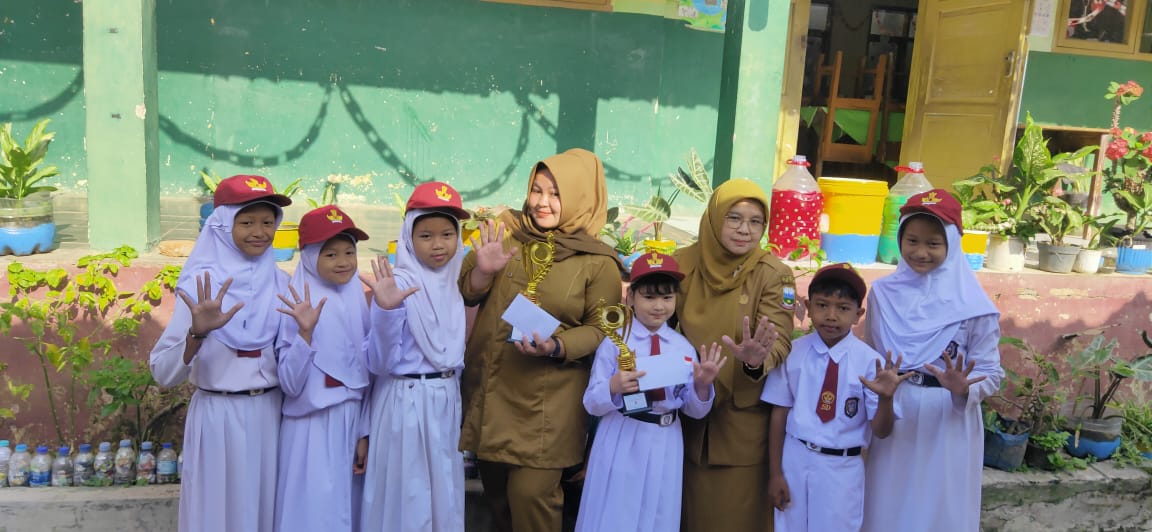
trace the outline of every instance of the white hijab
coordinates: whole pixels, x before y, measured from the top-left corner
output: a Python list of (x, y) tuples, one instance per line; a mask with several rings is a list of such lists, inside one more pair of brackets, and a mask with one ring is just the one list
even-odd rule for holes
[(414, 251), (412, 235), (416, 219), (427, 214), (444, 214), (455, 220), (450, 214), (431, 209), (410, 209), (406, 214), (398, 247), (394, 275), (399, 288), (404, 289), (415, 287), (420, 289), (405, 300), (405, 304), (408, 326), (415, 341), (429, 363), (441, 370), (460, 368), (463, 364), (464, 350), (465, 308), (457, 283), (465, 253), (459, 232), (459, 223), (457, 219), (458, 240), (456, 253), (445, 265), (437, 269), (430, 269), (418, 260)]
[(197, 280), (206, 272), (211, 274), (211, 296), (216, 297), (224, 281), (232, 278), (232, 284), (224, 297), (221, 310), (227, 311), (240, 301), (245, 304), (224, 326), (208, 333), (220, 342), (236, 350), (258, 350), (271, 345), (278, 332), (279, 316), (275, 309), (280, 305), (277, 295), (287, 291), (287, 275), (277, 268), (272, 250), (268, 249), (258, 257), (251, 257), (243, 253), (234, 242), (232, 232), (235, 217), (239, 211), (255, 203), (263, 203), (272, 207), (276, 214), (277, 228), (283, 216), (282, 208), (272, 203), (259, 200), (239, 205), (223, 205), (216, 207), (208, 218), (178, 278), (177, 286), (195, 300), (197, 296)]
[[(874, 348), (879, 352), (891, 351), (894, 358), (903, 354), (903, 370), (920, 368), (939, 359), (964, 320), (985, 315), (1000, 315), (998, 310), (984, 292), (966, 260), (960, 246), (960, 234), (955, 225), (941, 221), (947, 240), (947, 256), (940, 266), (926, 274), (916, 273), (901, 257), (895, 272), (873, 282), (868, 298), (869, 332)], [(899, 235), (903, 232), (904, 225), (912, 214), (901, 217)]]
[[(365, 293), (355, 273), (347, 284), (335, 285), (319, 276), (317, 268), (319, 255), (325, 242), (306, 244), (301, 251), (300, 262), (291, 279), (290, 283), (300, 297), (304, 297), (304, 284), (308, 285), (312, 304), (317, 305), (321, 299), (327, 298), (312, 336), (311, 346), (315, 351), (312, 364), (328, 375), (340, 381), (351, 390), (367, 387), (369, 380), (364, 351), (364, 341), (370, 326), (370, 322)], [(294, 338), (298, 330), (295, 319), (289, 316), (284, 316), (285, 338)], [(332, 238), (340, 237), (347, 238), (355, 244), (355, 239), (345, 234), (339, 234)]]

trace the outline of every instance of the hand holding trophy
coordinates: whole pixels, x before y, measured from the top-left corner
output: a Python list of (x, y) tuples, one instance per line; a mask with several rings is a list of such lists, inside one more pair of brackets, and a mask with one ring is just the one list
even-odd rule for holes
[[(635, 356), (618, 330), (622, 331), (623, 336), (627, 336), (631, 325), (632, 317), (631, 309), (623, 304), (607, 306), (604, 299), (600, 299), (598, 306), (599, 327), (618, 349), (617, 363), (619, 372), (632, 372), (636, 371)], [(622, 394), (623, 406), (621, 412), (625, 415), (631, 415), (650, 411), (652, 407), (644, 391), (635, 391)]]

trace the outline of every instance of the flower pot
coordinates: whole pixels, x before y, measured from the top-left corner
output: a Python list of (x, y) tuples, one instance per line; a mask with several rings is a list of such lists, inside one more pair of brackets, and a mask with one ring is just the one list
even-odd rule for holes
[(0, 198), (0, 255), (12, 254), (20, 256), (48, 252), (55, 248), (56, 227), (52, 202), (49, 193), (43, 192), (20, 199)]
[(1030, 467), (1048, 471), (1054, 470), (1055, 466), (1051, 462), (1049, 458), (1049, 451), (1029, 442), (1026, 446), (1024, 457), (1024, 462)]
[(630, 271), (635, 260), (642, 256), (645, 252), (641, 250), (638, 250), (629, 255), (618, 254), (626, 270)]
[(1039, 254), (1039, 269), (1050, 272), (1057, 273), (1070, 273), (1080, 250), (1079, 246), (1059, 246), (1046, 243), (1037, 243)]
[(202, 230), (208, 218), (214, 210), (214, 203), (210, 199), (205, 203), (201, 204), (199, 211), (199, 226), (201, 230)]
[(1145, 274), (1152, 266), (1152, 249), (1147, 241), (1135, 241), (1131, 246), (1122, 246), (1117, 248), (1117, 254), (1116, 271), (1120, 273), (1133, 274)]
[(984, 465), (1005, 471), (1012, 471), (1018, 469), (1023, 462), (1029, 437), (1028, 433), (1017, 435), (1004, 433), (998, 429), (990, 430), (986, 428), (984, 434)]
[(1123, 418), (1118, 416), (1098, 419), (1093, 418), (1073, 417), (1067, 420), (1067, 430), (1070, 434), (1066, 447), (1067, 452), (1075, 457), (1082, 458), (1090, 455), (1100, 460), (1108, 458), (1120, 447)]
[(1081, 249), (1079, 252), (1073, 265), (1073, 272), (1093, 274), (1098, 271), (1102, 261), (1102, 250)]
[(396, 257), (398, 242), (398, 240), (390, 240), (387, 245), (387, 259), (391, 265), (395, 266), (396, 262)]
[(989, 242), (984, 266), (992, 270), (1012, 272), (1018, 272), (1024, 270), (1025, 258), (1025, 245), (1023, 240), (1014, 236), (992, 235)]
[(1101, 251), (1102, 255), (1101, 262), (1098, 273), (1105, 274), (1115, 273), (1117, 267), (1118, 249), (1114, 247), (1109, 248), (1103, 248)]
[(273, 238), (273, 252), (277, 262), (282, 262), (287, 261), (292, 259), (299, 244), (299, 227), (297, 223), (289, 222), (282, 222), (276, 232)]
[(961, 237), (961, 248), (965, 254), (977, 254), (984, 255), (988, 247), (990, 233), (988, 231), (972, 230), (966, 229)]
[(965, 257), (970, 267), (973, 271), (977, 271), (982, 270), (985, 262), (985, 255), (982, 253), (965, 253)]
[(1118, 436), (1111, 440), (1097, 440), (1087, 437), (1082, 433), (1077, 441), (1075, 434), (1069, 436), (1066, 448), (1067, 452), (1074, 457), (1081, 458), (1092, 456), (1098, 460), (1103, 460), (1111, 457), (1119, 447), (1122, 439)]

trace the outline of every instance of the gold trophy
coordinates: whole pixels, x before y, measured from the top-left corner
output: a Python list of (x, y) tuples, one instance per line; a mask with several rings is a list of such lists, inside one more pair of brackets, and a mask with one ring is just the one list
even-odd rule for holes
[[(624, 337), (628, 336), (632, 320), (632, 313), (630, 308), (622, 304), (608, 306), (602, 297), (598, 303), (599, 327), (618, 349), (617, 363), (619, 371), (635, 371), (635, 357), (633, 353), (617, 330), (622, 330)], [(625, 415), (632, 415), (650, 411), (652, 407), (644, 391), (639, 391), (622, 395), (623, 407), (620, 411)]]
[(529, 249), (528, 256), (529, 261), (533, 266), (535, 273), (531, 275), (530, 279), (524, 292), (525, 296), (536, 305), (539, 305), (539, 297), (537, 293), (539, 283), (546, 277), (549, 272), (552, 265), (555, 249), (554, 233), (549, 231), (545, 242), (536, 242), (531, 245)]

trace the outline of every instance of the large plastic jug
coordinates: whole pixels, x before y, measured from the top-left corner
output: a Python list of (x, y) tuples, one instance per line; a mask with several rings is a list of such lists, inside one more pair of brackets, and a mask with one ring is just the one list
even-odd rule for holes
[(927, 191), (933, 188), (929, 180), (925, 177), (922, 162), (912, 162), (907, 166), (896, 167), (897, 171), (902, 173), (896, 184), (891, 188), (884, 201), (883, 214), (883, 225), (877, 253), (878, 261), (889, 264), (897, 264), (900, 255), (898, 237), (900, 209), (907, 202), (908, 198), (916, 194)]
[(798, 155), (788, 162), (788, 169), (773, 183), (768, 230), (768, 240), (773, 246), (773, 251), (779, 258), (786, 258), (799, 247), (799, 237), (803, 236), (815, 242), (820, 240), (820, 219), (824, 206), (824, 197), (817, 182), (807, 169), (809, 165), (805, 156)]

